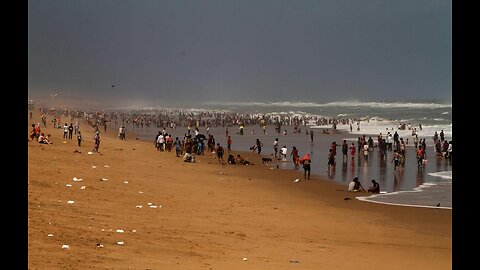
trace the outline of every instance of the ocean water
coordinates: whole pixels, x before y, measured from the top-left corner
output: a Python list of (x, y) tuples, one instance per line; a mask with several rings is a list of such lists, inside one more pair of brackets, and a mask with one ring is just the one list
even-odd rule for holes
[[(318, 126), (311, 120), (300, 125), (301, 133), (293, 133), (294, 126), (282, 125), (282, 133), (278, 134), (272, 125), (268, 126), (264, 135), (261, 126), (246, 126), (243, 135), (239, 135), (237, 126), (228, 127), (233, 141), (232, 151), (248, 151), (258, 138), (264, 145), (262, 155), (273, 156), (273, 141), (278, 137), (280, 149), (284, 144), (288, 148), (287, 161), (279, 161), (271, 165), (284, 169), (294, 169), (290, 153), (294, 145), (299, 151), (300, 157), (309, 152), (312, 158), (311, 173), (327, 178), (347, 186), (350, 180), (357, 176), (364, 187), (368, 188), (373, 178), (380, 183), (382, 194), (369, 196), (368, 194), (357, 193), (358, 199), (370, 202), (410, 206), (452, 209), (452, 164), (448, 160), (436, 158), (432, 138), (435, 132), (443, 131), (447, 140), (452, 140), (452, 103), (428, 102), (422, 102), (343, 102), (321, 103), (294, 103), (290, 102), (270, 103), (237, 103), (203, 104), (195, 108), (182, 109), (182, 111), (189, 111), (194, 114), (204, 111), (226, 111), (275, 117), (288, 120), (296, 116), (339, 118), (355, 119), (351, 132), (350, 125), (337, 124), (337, 128), (342, 134), (323, 134), (320, 130), (333, 128), (329, 125)], [(356, 145), (357, 138), (364, 135), (372, 137), (376, 143), (377, 134), (393, 133), (396, 131), (404, 140), (410, 139), (407, 147), (405, 168), (394, 173), (392, 160), (393, 152), (387, 151), (387, 158), (380, 158), (377, 148), (371, 151), (368, 160), (364, 160), (362, 156), (349, 157), (343, 162), (341, 152), (341, 146), (337, 148), (337, 154), (335, 170), (327, 171), (328, 150), (333, 141), (340, 145), (345, 140)], [(410, 125), (417, 130), (418, 138), (426, 138), (428, 163), (422, 169), (417, 167), (411, 132), (411, 130), (398, 130), (400, 124)], [(156, 127), (135, 128), (135, 132), (145, 139), (153, 139), (160, 129)], [(219, 143), (226, 147), (225, 127), (212, 127), (209, 131)], [(185, 127), (178, 127), (173, 130), (167, 127), (167, 132), (182, 138), (186, 131)], [(310, 136), (304, 132), (314, 130), (314, 142), (310, 143)], [(199, 127), (201, 133), (207, 134), (205, 127)], [(287, 135), (282, 134), (287, 129)]]

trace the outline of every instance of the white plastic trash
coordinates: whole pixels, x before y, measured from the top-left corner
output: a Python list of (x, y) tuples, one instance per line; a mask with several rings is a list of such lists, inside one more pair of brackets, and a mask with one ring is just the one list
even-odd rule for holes
[(62, 249), (69, 249), (70, 248), (69, 245), (63, 244), (62, 247)]
[(68, 204), (74, 204), (75, 202), (71, 200), (67, 201)]

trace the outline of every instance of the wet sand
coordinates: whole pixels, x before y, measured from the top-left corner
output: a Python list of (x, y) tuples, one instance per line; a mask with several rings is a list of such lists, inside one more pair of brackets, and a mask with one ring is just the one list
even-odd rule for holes
[[(28, 269), (284, 269), (297, 266), (309, 269), (452, 269), (452, 210), (415, 208), (376, 204), (354, 200), (343, 200), (358, 195), (346, 192), (346, 185), (315, 176), (309, 181), (303, 181), (303, 171), (283, 170), (262, 164), (258, 155), (248, 152), (239, 152), (256, 165), (251, 166), (233, 165), (221, 165), (211, 152), (197, 158), (198, 163), (185, 163), (172, 152), (158, 152), (151, 142), (132, 139), (127, 133), (127, 142), (117, 139), (117, 130), (109, 129), (107, 133), (101, 132), (102, 140), (99, 153), (87, 154), (93, 147), (93, 130), (81, 121), (81, 128), (84, 140), (82, 147), (78, 147), (75, 139), (63, 140), (61, 129), (52, 129), (50, 121), (44, 132), (52, 134), (54, 145), (44, 145), (28, 141)], [(31, 123), (38, 123), (39, 115), (34, 113), (34, 119), (28, 121), (28, 133)], [(72, 181), (75, 176), (83, 181)], [(70, 249), (61, 249), (64, 244)], [(297, 178), (302, 181), (293, 184)], [(153, 209), (149, 203), (158, 207)]]

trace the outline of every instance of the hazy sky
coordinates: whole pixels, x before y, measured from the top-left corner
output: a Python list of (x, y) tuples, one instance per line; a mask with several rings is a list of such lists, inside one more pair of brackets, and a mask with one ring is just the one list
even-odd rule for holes
[(273, 0), (217, 0), (170, 0), (124, 0), (29, 0), (28, 5), (28, 98), (43, 99), (57, 92), (59, 97), (76, 97), (84, 101), (108, 102), (119, 104), (145, 103), (156, 105), (189, 104), (210, 102), (291, 101), (325, 102), (347, 100), (450, 99), (452, 94), (452, 8), (450, 0), (348, 0), (293, 0), (289, 1)]

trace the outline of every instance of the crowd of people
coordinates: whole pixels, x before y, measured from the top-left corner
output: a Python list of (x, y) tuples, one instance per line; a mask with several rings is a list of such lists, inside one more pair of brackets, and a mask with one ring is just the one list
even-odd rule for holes
[[(320, 125), (331, 124), (335, 130), (337, 124), (351, 125), (356, 123), (359, 128), (358, 120), (352, 119), (332, 118), (280, 117), (274, 114), (243, 114), (228, 112), (189, 112), (181, 110), (157, 110), (153, 112), (140, 111), (126, 112), (117, 112), (47, 111), (43, 110), (41, 116), (43, 128), (47, 127), (47, 115), (51, 116), (54, 128), (63, 130), (63, 139), (70, 140), (76, 135), (78, 146), (82, 147), (82, 137), (79, 121), (83, 120), (85, 124), (94, 130), (93, 145), (93, 152), (98, 152), (100, 147), (100, 128), (106, 131), (108, 125), (118, 127), (118, 139), (125, 141), (127, 125), (136, 128), (154, 126), (163, 128), (154, 138), (154, 145), (159, 152), (175, 152), (176, 157), (182, 157), (184, 162), (195, 162), (195, 155), (203, 155), (207, 152), (213, 154), (220, 164), (235, 164), (252, 165), (238, 153), (235, 157), (232, 153), (232, 137), (228, 127), (238, 126), (240, 131), (235, 134), (242, 137), (244, 128), (253, 125), (260, 125), (265, 135), (267, 125), (274, 125), (276, 133), (280, 134), (283, 125), (289, 125), (294, 126), (293, 133), (301, 133), (300, 126), (312, 122)], [(375, 142), (372, 137), (365, 135), (358, 137), (356, 147), (353, 141), (349, 144), (345, 139), (340, 145), (334, 140), (328, 150), (327, 164), (328, 172), (335, 169), (336, 164), (337, 146), (341, 147), (343, 163), (356, 158), (368, 160), (374, 148), (378, 150), (380, 158), (386, 158), (389, 151), (393, 152), (391, 161), (395, 172), (401, 171), (405, 164), (406, 153), (409, 140), (401, 138), (397, 132), (392, 130), (385, 134), (379, 133)], [(436, 158), (452, 160), (452, 141), (446, 141), (443, 129), (439, 134), (435, 133), (432, 138), (436, 153)], [(302, 166), (304, 173), (304, 179), (310, 179), (311, 166), (312, 160), (309, 152), (301, 156), (296, 146), (292, 146), (290, 154), (294, 169), (298, 169)], [(419, 139), (414, 129), (412, 139), (416, 154), (418, 167), (421, 168), (427, 165), (426, 146), (426, 138)], [(42, 144), (52, 144), (50, 133), (46, 135), (41, 131), (41, 123), (33, 124), (29, 138)], [(273, 140), (273, 156), (276, 161), (287, 161), (288, 149), (286, 145), (280, 146), (278, 137)], [(211, 127), (225, 126), (226, 150), (209, 131)], [(175, 137), (167, 132), (167, 126), (173, 131), (182, 126), (187, 131), (182, 138)], [(264, 143), (257, 138), (251, 150), (261, 156)], [(314, 141), (314, 133), (305, 129), (305, 134), (309, 135), (312, 146)], [(379, 188), (378, 183), (372, 180), (373, 188), (369, 192), (377, 192)], [(207, 137), (199, 132), (200, 125), (206, 127)], [(357, 179), (355, 190), (363, 190)], [(62, 127), (61, 120), (70, 118), (69, 125), (66, 121)], [(228, 159), (224, 161), (225, 152), (228, 152)]]

